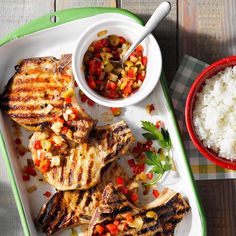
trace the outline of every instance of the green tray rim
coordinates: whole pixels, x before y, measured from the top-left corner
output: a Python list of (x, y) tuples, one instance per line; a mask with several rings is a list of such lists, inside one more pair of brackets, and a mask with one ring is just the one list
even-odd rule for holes
[[(26, 24), (20, 27), (0, 40), (0, 47), (11, 41), (39, 31), (51, 28), (71, 21), (80, 19), (92, 16), (99, 14), (110, 13), (116, 13), (124, 15), (130, 17), (138, 23), (143, 25), (144, 24), (143, 20), (133, 13), (127, 10), (119, 8), (105, 7), (88, 7), (84, 8), (73, 8), (60, 11), (53, 12), (51, 13), (33, 20)], [(173, 105), (170, 97), (167, 83), (164, 75), (162, 72), (161, 76), (160, 81), (169, 110), (173, 124), (176, 130), (178, 139), (181, 149), (182, 153), (184, 157), (185, 165), (188, 171), (188, 177), (191, 181), (192, 190), (194, 194), (200, 217), (202, 228), (202, 236), (206, 236), (207, 234), (206, 217), (202, 206), (200, 200), (196, 185), (191, 169), (180, 133), (178, 125), (176, 121)], [(20, 195), (15, 179), (13, 171), (2, 133), (0, 133), (0, 149), (2, 153), (5, 163), (11, 185), (18, 210), (23, 229), (25, 235), (30, 236), (30, 232)], [(50, 20), (52, 16), (56, 16), (58, 20), (54, 23)]]

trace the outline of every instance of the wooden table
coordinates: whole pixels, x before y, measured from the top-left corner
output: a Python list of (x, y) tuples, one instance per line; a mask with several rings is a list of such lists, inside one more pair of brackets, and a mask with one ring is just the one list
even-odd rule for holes
[[(161, 47), (164, 60), (164, 71), (170, 84), (183, 55), (188, 54), (204, 61), (210, 63), (225, 56), (236, 54), (236, 29), (235, 25), (236, 19), (236, 0), (169, 0), (172, 4), (172, 10), (167, 19), (165, 19), (154, 33)], [(103, 7), (117, 7), (127, 9), (137, 14), (146, 21), (161, 1), (161, 0), (93, 0), (27, 0), (23, 1), (11, 0), (0, 0), (0, 38), (21, 25), (36, 17), (58, 10), (74, 7), (98, 6)], [(205, 211), (207, 219), (208, 231), (208, 235), (221, 236), (231, 236), (236, 235), (236, 228), (235, 224), (236, 216), (236, 180), (213, 180), (209, 181), (197, 181), (197, 185)], [(1, 180), (6, 177), (6, 173), (3, 169), (0, 174)], [(5, 166), (1, 159), (0, 161), (1, 166)], [(9, 198), (13, 200), (11, 195)]]

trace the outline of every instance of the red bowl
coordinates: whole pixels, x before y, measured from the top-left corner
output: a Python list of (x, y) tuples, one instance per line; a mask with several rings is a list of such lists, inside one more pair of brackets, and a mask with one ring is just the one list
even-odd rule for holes
[(193, 123), (192, 120), (194, 104), (196, 99), (196, 94), (201, 91), (202, 86), (204, 85), (206, 80), (217, 74), (219, 72), (223, 70), (227, 67), (233, 66), (236, 65), (236, 56), (232, 56), (220, 60), (212, 64), (202, 71), (201, 74), (197, 77), (192, 85), (188, 94), (185, 109), (185, 116), (187, 129), (191, 139), (194, 144), (200, 153), (205, 157), (216, 164), (217, 165), (226, 168), (234, 170), (236, 170), (236, 161), (231, 161), (220, 157), (210, 149), (204, 146), (198, 137), (194, 129)]

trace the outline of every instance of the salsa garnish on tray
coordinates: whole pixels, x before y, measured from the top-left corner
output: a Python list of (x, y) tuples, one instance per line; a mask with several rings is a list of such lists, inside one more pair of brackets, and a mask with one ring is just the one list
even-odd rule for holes
[(143, 55), (143, 48), (140, 44), (125, 62), (122, 69), (118, 69), (113, 66), (112, 61), (119, 61), (124, 55), (130, 47), (130, 42), (121, 36), (113, 35), (108, 36), (108, 37), (92, 42), (84, 56), (84, 64), (85, 78), (87, 82), (89, 87), (94, 90), (99, 94), (105, 97), (113, 99), (124, 98), (129, 96), (137, 90), (142, 84), (144, 80), (146, 75), (147, 57)]

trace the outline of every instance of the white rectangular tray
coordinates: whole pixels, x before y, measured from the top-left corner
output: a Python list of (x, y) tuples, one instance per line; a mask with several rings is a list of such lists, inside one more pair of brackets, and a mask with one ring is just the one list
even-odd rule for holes
[[(106, 18), (126, 18), (141, 23), (141, 20), (136, 16), (122, 9), (102, 8), (87, 8), (83, 9), (73, 9), (55, 13), (59, 18), (58, 22), (54, 25), (49, 20), (50, 15), (41, 18), (33, 21), (7, 37), (0, 42), (0, 69), (1, 73), (0, 84), (0, 93), (2, 91), (7, 82), (14, 72), (14, 67), (20, 59), (42, 56), (54, 56), (60, 58), (61, 54), (71, 53), (74, 45), (80, 33), (93, 23)], [(147, 99), (136, 105), (125, 108), (122, 116), (115, 119), (112, 122), (123, 118), (129, 125), (137, 139), (141, 139), (141, 120), (147, 120), (155, 122), (162, 119), (170, 133), (173, 145), (173, 158), (177, 167), (177, 172), (171, 171), (165, 175), (160, 184), (176, 190), (185, 196), (190, 201), (191, 210), (177, 226), (175, 233), (176, 236), (185, 236), (189, 235), (194, 236), (206, 235), (206, 227), (205, 218), (199, 201), (191, 171), (183, 146), (174, 116), (172, 105), (169, 98), (163, 74), (161, 79), (154, 91)], [(38, 178), (31, 178), (30, 182), (23, 182), (21, 169), (26, 163), (26, 159), (31, 157), (29, 152), (23, 157), (17, 159), (14, 147), (14, 139), (10, 130), (11, 123), (7, 117), (0, 112), (0, 129), (1, 133), (0, 142), (0, 147), (6, 163), (14, 194), (21, 219), (25, 235), (43, 235), (36, 227), (33, 221), (44, 202), (48, 201), (48, 198), (44, 197), (43, 193), (47, 190), (54, 192), (53, 187), (45, 183), (39, 183)], [(83, 105), (86, 111), (102, 122), (103, 120), (101, 114), (109, 108), (95, 107), (90, 107)], [(145, 111), (145, 105), (153, 103), (156, 109), (152, 116)], [(39, 189), (31, 194), (25, 190), (34, 183)], [(27, 146), (29, 133), (22, 129), (24, 139), (24, 145)], [(68, 230), (58, 235), (70, 235), (70, 231)]]

